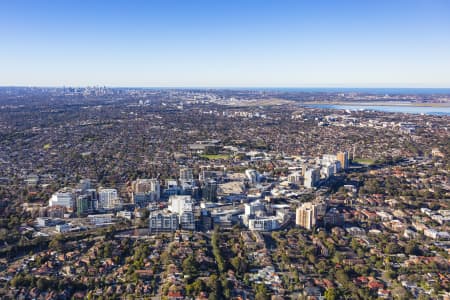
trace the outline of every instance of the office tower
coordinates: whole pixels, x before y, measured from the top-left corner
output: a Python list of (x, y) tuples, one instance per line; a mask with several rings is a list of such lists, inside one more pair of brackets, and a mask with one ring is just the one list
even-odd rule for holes
[(188, 168), (184, 168), (180, 169), (180, 194), (187, 195), (191, 195), (193, 194), (193, 190), (195, 187), (194, 177), (193, 176), (192, 169)]
[(326, 162), (331, 163), (337, 160), (338, 160), (337, 155), (331, 154), (324, 154), (322, 157), (322, 161), (326, 163)]
[(340, 163), (342, 169), (343, 168), (344, 170), (348, 169), (349, 164), (348, 159), (348, 152), (346, 151), (342, 152), (339, 152), (337, 155), (337, 159)]
[(76, 200), (76, 204), (77, 214), (80, 215), (88, 212), (89, 208), (90, 197), (87, 195), (79, 195)]
[(208, 180), (204, 185), (202, 192), (203, 198), (204, 199), (208, 202), (216, 202), (217, 200), (217, 188), (218, 186), (216, 181), (214, 180)]
[(195, 186), (193, 188), (192, 186), (191, 193), (192, 197), (196, 200), (200, 200), (201, 198), (201, 189), (199, 187)]
[(323, 165), (321, 169), (321, 174), (326, 178), (328, 178), (334, 174), (337, 168), (335, 163), (328, 163), (324, 165)]
[(88, 209), (92, 211), (98, 209), (98, 195), (96, 189), (88, 189), (87, 191), (86, 189), (85, 195), (87, 195), (89, 199), (88, 202)]
[(326, 202), (322, 201), (318, 199), (317, 199), (313, 201), (314, 208), (315, 210), (315, 214), (316, 218), (320, 218), (319, 219), (324, 217), (326, 213), (327, 207)]

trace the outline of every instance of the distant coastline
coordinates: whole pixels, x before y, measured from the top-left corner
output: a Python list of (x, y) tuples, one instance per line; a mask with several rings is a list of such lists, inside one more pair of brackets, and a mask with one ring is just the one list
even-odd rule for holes
[(376, 103), (356, 102), (329, 102), (305, 102), (300, 105), (305, 107), (325, 109), (347, 110), (354, 111), (364, 110), (385, 112), (392, 113), (397, 113), (420, 114), (450, 116), (450, 103), (407, 103), (399, 104), (398, 102), (384, 103), (380, 102)]
[(428, 103), (404, 102), (376, 101), (370, 102), (364, 101), (366, 102), (352, 101), (314, 101), (302, 102), (302, 104), (309, 105), (323, 105), (356, 106), (387, 106), (410, 107), (450, 107), (450, 102), (446, 103)]
[(376, 88), (362, 87), (219, 87), (213, 88), (215, 87), (207, 88), (201, 88), (204, 89), (233, 90), (246, 90), (278, 92), (284, 92), (288, 93), (292, 92), (315, 93), (357, 93), (379, 95), (450, 95), (450, 88), (402, 88), (388, 88), (380, 87)]

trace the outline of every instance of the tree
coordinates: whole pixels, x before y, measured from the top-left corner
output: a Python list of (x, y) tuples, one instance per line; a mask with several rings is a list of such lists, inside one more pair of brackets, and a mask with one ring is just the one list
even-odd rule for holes
[(209, 295), (208, 300), (218, 300), (220, 299), (216, 292), (211, 292)]
[(183, 272), (186, 275), (190, 275), (188, 276), (193, 277), (197, 276), (198, 266), (198, 264), (193, 255), (191, 254), (185, 259), (184, 259), (182, 264)]
[(391, 242), (386, 245), (384, 252), (388, 254), (396, 254), (401, 252), (402, 251), (402, 247), (396, 243)]
[(422, 253), (422, 252), (415, 241), (410, 241), (405, 247), (405, 253), (411, 255), (421, 255)]
[(103, 247), (103, 254), (102, 252), (103, 258), (110, 258), (112, 255), (112, 246), (111, 242), (106, 242)]
[(394, 299), (406, 300), (407, 299), (412, 299), (411, 295), (403, 286), (399, 285), (396, 286), (396, 287), (392, 289), (392, 293), (394, 297)]
[(356, 240), (358, 239), (352, 238), (352, 239), (350, 244), (352, 249), (356, 251), (360, 246), (360, 243)]
[(49, 282), (44, 278), (40, 278), (38, 279), (36, 284), (38, 289), (42, 291), (43, 291), (47, 290), (49, 286)]
[(237, 272), (239, 268), (240, 259), (241, 258), (237, 256), (233, 258), (230, 261), (231, 264), (236, 272)]
[(197, 294), (205, 290), (206, 290), (206, 286), (203, 280), (199, 279), (196, 279), (194, 283), (192, 283), (192, 287), (193, 291)]
[(342, 285), (347, 286), (345, 285), (349, 282), (349, 278), (347, 274), (344, 270), (341, 269), (336, 272), (336, 278)]
[[(220, 299), (222, 295), (222, 286), (218, 276), (214, 274), (210, 276), (207, 282), (208, 287), (210, 290), (212, 295), (213, 294), (215, 295), (213, 296), (212, 297), (215, 299)], [(210, 294), (210, 299), (211, 299), (211, 295)]]
[(141, 221), (145, 221), (149, 218), (150, 212), (148, 209), (142, 208), (144, 209), (140, 209), (141, 219)]
[(233, 258), (232, 258), (230, 262), (236, 272), (238, 276), (241, 276), (247, 271), (248, 265), (247, 259), (237, 256)]
[(335, 289), (333, 288), (329, 288), (325, 291), (325, 295), (324, 295), (326, 300), (333, 300), (337, 299), (337, 294)]
[(431, 300), (432, 298), (425, 294), (419, 294), (418, 299), (419, 300)]
[(332, 262), (335, 263), (341, 263), (344, 258), (343, 254), (339, 252), (335, 252), (335, 254), (332, 259)]
[(59, 251), (62, 251), (63, 249), (62, 237), (61, 235), (57, 235), (51, 240), (49, 244), (49, 248), (52, 249)]
[(270, 295), (269, 295), (266, 287), (264, 284), (260, 284), (256, 286), (256, 289), (255, 300), (266, 300), (270, 299)]
[(231, 292), (233, 287), (232, 282), (228, 280), (225, 276), (223, 276), (221, 282), (223, 291), (223, 295), (226, 299), (230, 299), (231, 297)]
[(328, 269), (329, 269), (329, 265), (328, 264), (325, 260), (323, 260), (319, 261), (316, 265), (316, 268), (319, 274), (322, 274), (327, 273)]
[(213, 254), (216, 260), (219, 272), (222, 273), (225, 271), (226, 265), (225, 267), (225, 262), (221, 254), (221, 251), (219, 247), (219, 233), (218, 228), (217, 226), (214, 230), (214, 231), (211, 238), (211, 242), (213, 250)]
[(245, 285), (249, 285), (250, 283), (250, 277), (248, 273), (245, 273), (243, 280), (243, 282)]

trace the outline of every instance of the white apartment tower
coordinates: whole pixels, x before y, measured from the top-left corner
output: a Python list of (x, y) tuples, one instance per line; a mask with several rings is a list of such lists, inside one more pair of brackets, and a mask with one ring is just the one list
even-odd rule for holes
[(114, 209), (118, 203), (118, 193), (116, 189), (100, 189), (98, 193), (99, 201), (99, 208), (102, 209)]
[(304, 184), (305, 187), (307, 188), (311, 188), (315, 186), (320, 179), (320, 169), (314, 168), (312, 169), (307, 169), (305, 173)]

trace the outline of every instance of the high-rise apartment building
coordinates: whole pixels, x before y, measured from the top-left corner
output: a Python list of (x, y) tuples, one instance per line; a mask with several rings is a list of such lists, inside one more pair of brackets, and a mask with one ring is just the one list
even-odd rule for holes
[(348, 169), (349, 165), (348, 156), (348, 152), (346, 151), (342, 152), (339, 152), (337, 155), (337, 159), (340, 163), (341, 164), (341, 168), (346, 169)]
[(179, 219), (177, 214), (175, 213), (161, 212), (152, 212), (149, 217), (149, 230), (150, 234), (154, 233), (165, 232), (172, 232), (177, 230), (179, 226)]
[(145, 207), (148, 203), (152, 202), (159, 201), (160, 197), (160, 182), (156, 179), (138, 179), (133, 182), (132, 186), (133, 190), (133, 203), (140, 207)]
[(114, 209), (119, 202), (118, 195), (118, 193), (116, 189), (100, 189), (98, 193), (99, 203), (99, 209)]
[(304, 186), (307, 188), (311, 188), (315, 186), (316, 186), (320, 179), (320, 169), (314, 168), (310, 169), (307, 169), (305, 173), (304, 182)]
[(172, 195), (169, 199), (169, 203), (168, 210), (172, 212), (177, 214), (182, 229), (187, 230), (195, 230), (195, 219), (193, 211), (194, 205), (192, 198), (188, 195)]
[(180, 171), (180, 183), (182, 184), (186, 183), (188, 184), (192, 184), (194, 180), (192, 169), (188, 168), (181, 168)]
[(317, 219), (317, 206), (310, 202), (306, 202), (308, 203), (304, 203), (299, 207), (297, 208), (296, 213), (296, 225), (300, 226), (306, 229), (310, 230), (315, 226)]

